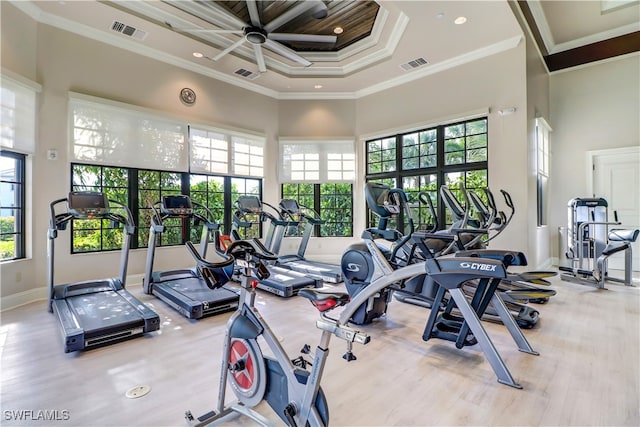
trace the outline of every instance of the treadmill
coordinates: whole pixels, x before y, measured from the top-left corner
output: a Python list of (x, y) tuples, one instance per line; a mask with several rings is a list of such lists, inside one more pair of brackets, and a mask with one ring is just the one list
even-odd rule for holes
[[(195, 202), (185, 195), (169, 195), (153, 205), (148, 245), (143, 289), (145, 293), (154, 295), (189, 319), (199, 319), (203, 317), (235, 310), (239, 305), (239, 292), (225, 284), (231, 277), (233, 270), (233, 258), (216, 251), (207, 259), (207, 247), (211, 233), (219, 234), (219, 225), (213, 221), (213, 215), (207, 207)], [(212, 289), (198, 267), (163, 271), (153, 271), (155, 252), (158, 238), (165, 230), (164, 221), (169, 218), (180, 218), (182, 225), (182, 240), (187, 241), (186, 226), (189, 221), (195, 225), (202, 224), (201, 241), (198, 255), (216, 266), (215, 282), (216, 286)]]
[[(238, 229), (251, 227), (253, 222), (245, 220), (247, 216), (254, 215), (258, 217), (261, 223), (269, 220), (269, 227), (265, 241), (265, 250), (268, 248), (273, 237), (276, 227), (282, 227), (297, 226), (297, 223), (293, 223), (289, 221), (285, 221), (264, 210), (264, 205), (270, 207), (273, 211), (277, 213), (277, 209), (260, 200), (257, 196), (240, 196), (236, 202), (237, 209), (233, 216), (233, 223), (234, 229), (231, 233), (232, 240), (240, 240)], [(308, 288), (317, 288), (322, 287), (322, 281), (316, 277), (311, 277), (303, 273), (294, 271), (271, 264), (265, 265), (270, 273), (268, 278), (258, 281), (257, 288), (285, 298), (296, 295), (301, 289)]]
[(317, 278), (325, 282), (334, 283), (338, 283), (343, 282), (341, 266), (334, 264), (323, 262), (310, 260), (305, 257), (306, 250), (312, 233), (315, 226), (325, 222), (311, 209), (300, 206), (296, 200), (292, 199), (283, 199), (280, 203), (281, 214), (283, 218), (287, 218), (298, 223), (303, 221), (307, 223), (296, 254), (279, 255), (280, 247), (285, 233), (286, 227), (277, 227), (273, 237), (272, 246), (270, 246), (271, 251), (278, 254), (278, 258), (277, 265), (295, 271), (303, 273), (309, 276)]
[[(65, 352), (73, 352), (113, 343), (118, 341), (158, 330), (160, 326), (160, 320), (158, 315), (129, 293), (125, 288), (130, 242), (135, 226), (130, 211), (125, 205), (113, 200), (109, 200), (105, 194), (97, 192), (73, 191), (65, 198), (53, 201), (50, 205), (50, 222), (48, 232), (48, 272), (49, 300), (48, 311), (56, 314), (60, 323)], [(123, 224), (123, 236), (119, 277), (78, 282), (74, 283), (54, 285), (54, 256), (55, 242), (59, 230), (65, 230), (69, 222), (74, 219), (79, 220), (110, 220), (113, 224)], [(124, 215), (114, 213), (110, 205), (119, 205), (116, 209), (124, 211)], [(66, 204), (64, 212), (56, 214), (56, 206)]]

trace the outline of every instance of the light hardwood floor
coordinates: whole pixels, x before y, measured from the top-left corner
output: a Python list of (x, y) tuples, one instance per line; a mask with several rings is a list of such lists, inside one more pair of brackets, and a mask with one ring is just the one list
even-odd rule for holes
[[(518, 390), (499, 384), (479, 348), (456, 349), (453, 343), (436, 340), (420, 340), (429, 310), (392, 301), (386, 319), (364, 328), (373, 337), (369, 345), (354, 347), (358, 360), (348, 363), (341, 358), (346, 348), (343, 340), (333, 339), (323, 381), (333, 426), (424, 426), (428, 425), (573, 426), (640, 426), (640, 288), (609, 284), (609, 290), (600, 290), (554, 279), (553, 287), (559, 293), (539, 309), (542, 315), (537, 328), (523, 332), (540, 357), (519, 352), (503, 326), (484, 322), (487, 330), (511, 372), (525, 389)], [(2, 313), (0, 334), (2, 426), (50, 425), (97, 426), (183, 426), (185, 409), (200, 415), (214, 408), (220, 371), (222, 336), (229, 313), (190, 322), (155, 298), (142, 294), (140, 284), (130, 284), (128, 289), (159, 313), (163, 322), (159, 332), (95, 350), (65, 355), (55, 317), (46, 310), (46, 302), (37, 302)], [(257, 305), (294, 358), (305, 342), (315, 347), (320, 333), (315, 327), (317, 312), (304, 298), (283, 299), (260, 292)], [(58, 410), (64, 421), (15, 421), (16, 411)], [(151, 393), (136, 399), (127, 399), (124, 392), (138, 385), (150, 385)], [(225, 425), (253, 425), (249, 420), (233, 419)], [(277, 419), (267, 405), (258, 408), (271, 419)]]

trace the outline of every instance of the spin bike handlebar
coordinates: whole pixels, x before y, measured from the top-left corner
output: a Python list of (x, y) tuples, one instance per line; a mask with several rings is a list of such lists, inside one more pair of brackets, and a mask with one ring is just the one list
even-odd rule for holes
[(235, 260), (233, 256), (229, 255), (222, 255), (215, 253), (218, 257), (215, 262), (211, 262), (204, 259), (197, 250), (191, 241), (188, 241), (184, 244), (196, 262), (198, 270), (207, 285), (210, 289), (214, 289), (222, 287), (229, 279), (228, 275), (224, 271), (225, 267), (231, 266)]

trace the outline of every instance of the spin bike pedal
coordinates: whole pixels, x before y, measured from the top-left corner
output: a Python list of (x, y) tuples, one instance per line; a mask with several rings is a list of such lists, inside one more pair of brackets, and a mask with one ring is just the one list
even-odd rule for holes
[(303, 356), (300, 356), (296, 358), (291, 360), (294, 366), (301, 367), (299, 368), (306, 369), (307, 366), (312, 366), (312, 363), (303, 358)]

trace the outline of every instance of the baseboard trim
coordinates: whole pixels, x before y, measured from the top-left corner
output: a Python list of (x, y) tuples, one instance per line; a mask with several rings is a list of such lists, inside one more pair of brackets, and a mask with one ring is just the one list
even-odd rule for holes
[(30, 303), (47, 299), (47, 287), (41, 287), (39, 288), (33, 289), (6, 296), (0, 298), (0, 312), (2, 312), (22, 306)]
[[(0, 299), (0, 313), (9, 310), (28, 304), (38, 301), (47, 300), (48, 296), (47, 287), (41, 287), (5, 296)], [(142, 283), (142, 279), (144, 278), (144, 274), (137, 274), (133, 275), (127, 276), (126, 282), (127, 286), (131, 284), (136, 285)]]

